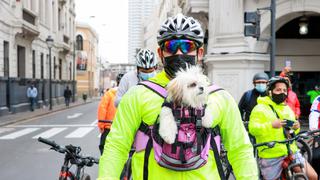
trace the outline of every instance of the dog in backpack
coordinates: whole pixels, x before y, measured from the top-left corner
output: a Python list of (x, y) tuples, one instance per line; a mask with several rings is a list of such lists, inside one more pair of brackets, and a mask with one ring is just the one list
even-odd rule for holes
[[(209, 80), (203, 73), (202, 69), (198, 66), (190, 66), (185, 70), (181, 69), (180, 71), (176, 73), (176, 77), (170, 81), (166, 88), (168, 94), (165, 101), (173, 104), (173, 106), (190, 107), (199, 109), (204, 108), (207, 101), (208, 95), (208, 86), (210, 85)], [(172, 108), (163, 105), (159, 117), (159, 133), (162, 138), (165, 142), (169, 144), (174, 144), (175, 140), (178, 130), (177, 124), (174, 117)], [(205, 108), (205, 113), (202, 119), (201, 125), (206, 128), (211, 128), (213, 121), (213, 117), (211, 111), (207, 108)]]

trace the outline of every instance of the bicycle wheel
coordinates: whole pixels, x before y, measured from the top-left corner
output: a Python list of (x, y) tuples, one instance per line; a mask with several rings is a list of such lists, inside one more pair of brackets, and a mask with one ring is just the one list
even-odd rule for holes
[(90, 175), (89, 175), (85, 173), (84, 173), (80, 179), (81, 180), (91, 180)]
[(307, 174), (301, 173), (295, 173), (292, 178), (294, 180), (308, 180), (307, 176), (305, 175)]
[(310, 146), (304, 141), (300, 139), (299, 139), (296, 144), (297, 144), (297, 145), (300, 150), (300, 152), (305, 159), (310, 163), (311, 163), (312, 159), (312, 152)]

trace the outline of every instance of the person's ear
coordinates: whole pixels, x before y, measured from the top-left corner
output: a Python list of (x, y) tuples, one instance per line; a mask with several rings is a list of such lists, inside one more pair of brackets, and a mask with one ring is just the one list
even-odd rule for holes
[(197, 56), (198, 62), (196, 62), (200, 64), (202, 59), (203, 59), (204, 53), (204, 49), (205, 48), (201, 47), (197, 50), (197, 54), (198, 58)]
[(163, 59), (164, 55), (163, 57), (163, 53), (160, 47), (158, 47), (157, 51), (158, 55), (161, 60), (162, 64), (164, 64)]

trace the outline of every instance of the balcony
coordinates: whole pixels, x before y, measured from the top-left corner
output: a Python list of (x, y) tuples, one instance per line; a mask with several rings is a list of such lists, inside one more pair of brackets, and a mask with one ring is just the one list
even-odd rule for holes
[(204, 13), (208, 13), (209, 9), (209, 0), (187, 0), (187, 2), (183, 1), (178, 2), (182, 5), (182, 7), (183, 11), (189, 13), (199, 13), (203, 12)]
[(24, 8), (22, 11), (22, 20), (20, 25), (21, 25), (20, 30), (18, 27), (18, 29), (15, 33), (19, 36), (25, 39), (27, 39), (32, 41), (36, 38), (35, 37), (39, 36), (40, 32), (37, 26), (36, 22), (36, 18), (37, 16), (33, 12), (29, 10)]
[(63, 35), (62, 38), (62, 43), (61, 40), (59, 44), (60, 48), (60, 51), (65, 54), (69, 53), (71, 49), (71, 47), (70, 42), (69, 44), (70, 39), (67, 35)]

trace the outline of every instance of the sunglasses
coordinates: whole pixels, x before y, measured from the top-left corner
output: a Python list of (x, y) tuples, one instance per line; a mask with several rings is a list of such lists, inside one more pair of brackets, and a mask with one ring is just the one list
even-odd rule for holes
[(183, 39), (179, 39), (177, 40), (173, 40), (165, 41), (162, 46), (162, 50), (163, 50), (171, 54), (176, 54), (176, 52), (177, 52), (179, 48), (183, 54), (186, 54), (191, 52), (197, 49), (196, 43), (194, 41)]

